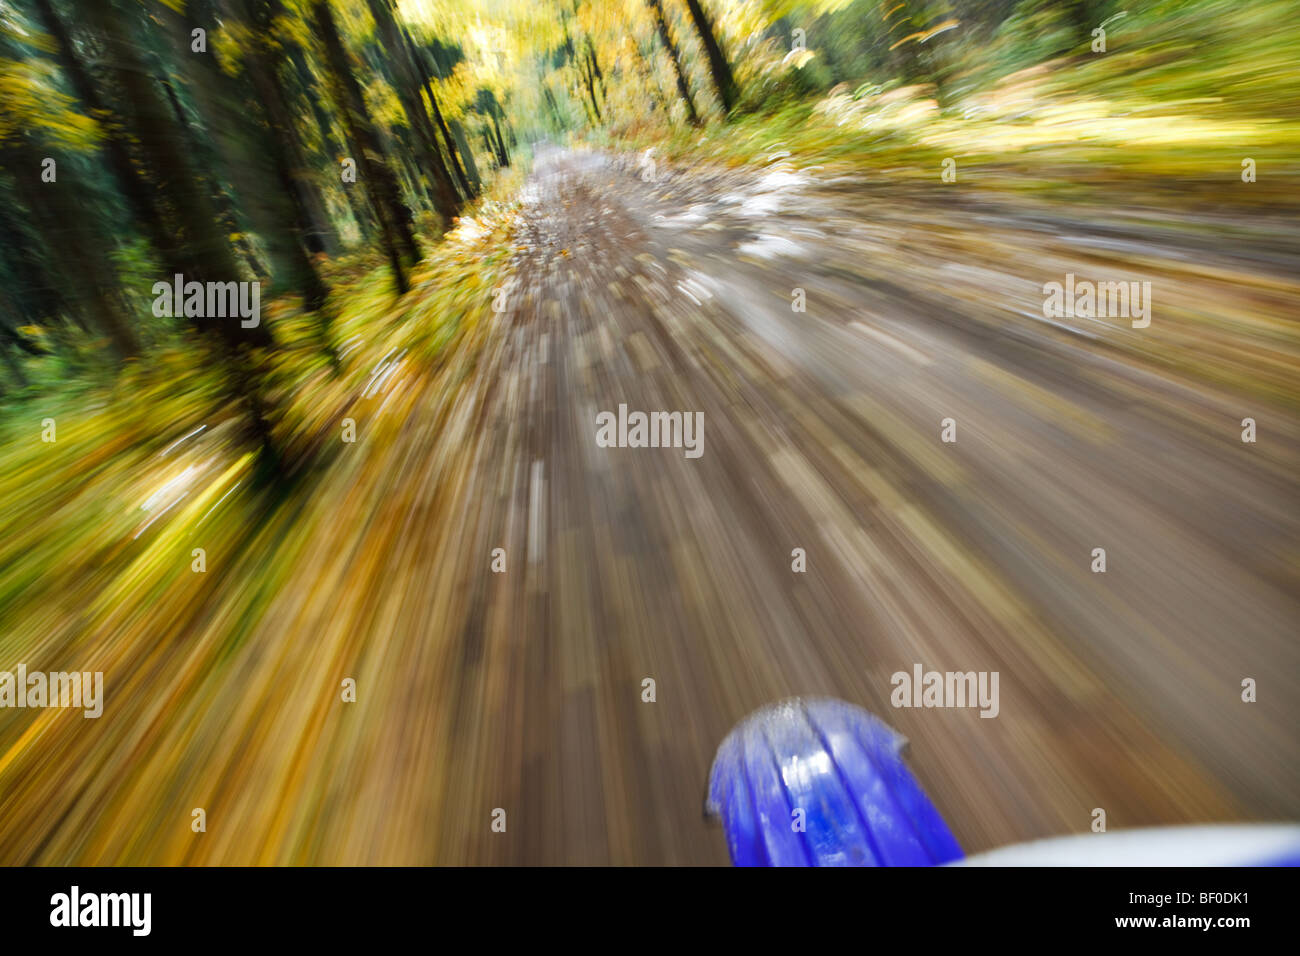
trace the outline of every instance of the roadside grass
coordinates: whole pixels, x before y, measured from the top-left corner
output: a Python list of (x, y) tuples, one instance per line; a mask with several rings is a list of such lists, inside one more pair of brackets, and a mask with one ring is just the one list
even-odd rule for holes
[[(763, 163), (786, 151), (797, 166), (823, 166), (826, 176), (855, 175), (869, 182), (898, 186), (941, 182), (945, 160), (953, 160), (957, 182), (981, 190), (1062, 200), (1171, 201), (1264, 210), (1296, 206), (1300, 176), (1300, 72), (1294, 68), (1300, 30), (1290, 5), (1273, 0), (1237, 6), (1226, 17), (1213, 0), (1189, 3), (1153, 2), (1109, 22), (1106, 53), (1092, 53), (1086, 41), (1067, 55), (1033, 63), (1025, 40), (1006, 27), (985, 46), (963, 46), (944, 72), (943, 85), (843, 84), (812, 98), (793, 97), (793, 67), (749, 99), (751, 110), (698, 130), (683, 124), (665, 127), (662, 112), (629, 121), (604, 134), (605, 142), (641, 150), (656, 146), (660, 160), (733, 166)], [(1256, 182), (1243, 182), (1243, 160), (1254, 160)]]
[[(439, 240), (412, 273), (412, 291), (397, 300), (388, 270), (374, 253), (349, 256), (324, 265), (332, 284), (329, 337), (340, 356), (337, 371), (321, 346), (320, 317), (302, 312), (296, 298), (281, 298), (264, 304), (263, 320), (271, 323), (281, 347), (263, 358), (257, 370), (274, 440), (291, 478), (268, 488), (258, 482), (256, 445), (249, 440), (245, 402), (232, 397), (225, 370), (181, 338), (121, 367), (115, 375), (72, 375), (57, 388), (35, 388), (7, 404), (0, 419), (0, 656), (43, 666), (68, 657), (93, 629), (130, 626), (130, 611), (165, 599), (183, 603), (193, 581), (194, 548), (202, 546), (215, 576), (247, 591), (250, 607), (276, 573), (276, 555), (292, 552), (296, 505), (326, 475), (383, 467), (385, 447), (397, 438), (405, 421), (402, 401), (390, 401), (397, 387), (413, 395), (463, 337), (474, 334), (491, 310), (491, 292), (508, 270), (515, 206), (502, 200), (516, 184), (512, 178), (465, 212), (458, 227)], [(346, 444), (343, 422), (353, 419), (358, 444)], [(43, 421), (54, 420), (54, 442), (42, 441)], [(343, 450), (360, 446), (367, 449), (341, 464)], [(32, 378), (52, 373), (35, 359)], [(246, 551), (260, 534), (256, 559)], [(264, 538), (271, 527), (283, 538)]]

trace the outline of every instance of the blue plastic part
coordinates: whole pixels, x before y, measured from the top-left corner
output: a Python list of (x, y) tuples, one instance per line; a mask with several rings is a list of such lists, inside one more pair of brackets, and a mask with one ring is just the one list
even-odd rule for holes
[(736, 726), (719, 747), (710, 774), (706, 812), (721, 819), (733, 864), (740, 866), (931, 866), (962, 858), (962, 852), (952, 833), (906, 767), (899, 753), (906, 742), (898, 733), (865, 710), (834, 699), (791, 699), (758, 710)]

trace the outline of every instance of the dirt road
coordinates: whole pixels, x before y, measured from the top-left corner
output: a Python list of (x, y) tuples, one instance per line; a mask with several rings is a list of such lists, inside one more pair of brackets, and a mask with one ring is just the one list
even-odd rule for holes
[[(972, 193), (841, 182), (776, 161), (766, 173), (668, 172), (627, 157), (544, 153), (525, 191), (519, 262), (494, 325), (454, 386), (436, 391), (398, 382), (384, 467), (333, 475), (294, 514), (311, 532), (267, 611), (233, 647), (216, 636), (244, 599), (227, 593), (202, 610), (202, 640), (160, 630), (156, 649), (139, 649), (131, 700), (93, 732), (58, 731), (54, 751), (0, 768), (13, 807), (45, 806), (0, 822), (4, 858), (45, 862), (726, 863), (723, 837), (701, 819), (706, 774), (717, 743), (750, 710), (790, 694), (834, 695), (873, 710), (911, 739), (911, 766), (969, 853), (1044, 835), (1087, 831), (1100, 807), (1110, 829), (1177, 822), (1294, 819), (1300, 810), (1298, 605), (1295, 382), (1300, 251), (1269, 238), (1273, 224), (1216, 225), (1211, 214), (1129, 209), (1079, 218)], [(1151, 281), (1151, 326), (1135, 330), (1128, 318), (1043, 318), (1044, 282), (1081, 279)], [(891, 674), (924, 670), (999, 672), (999, 710), (893, 708)], [(703, 449), (599, 447), (597, 414), (627, 410), (703, 413)], [(137, 747), (130, 776), (95, 777), (90, 753)], [(208, 832), (192, 834), (189, 808), (207, 806)], [(340, 704), (337, 685), (355, 677), (358, 702)], [(1240, 440), (1245, 417), (1257, 420), (1258, 442)], [(332, 521), (363, 502), (368, 521)], [(1258, 681), (1257, 702), (1242, 702), (1244, 678)], [(493, 809), (506, 810), (506, 833), (492, 832)]]

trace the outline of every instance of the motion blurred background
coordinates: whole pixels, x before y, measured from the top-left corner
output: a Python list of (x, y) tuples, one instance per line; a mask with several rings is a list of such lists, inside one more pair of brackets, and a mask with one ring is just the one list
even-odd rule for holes
[[(1295, 820), (1300, 799), (1297, 619), (1300, 21), (1290, 0), (878, 0), (0, 0), (0, 670), (104, 672), (104, 712), (0, 706), (0, 862), (8, 864), (725, 864), (723, 836), (701, 818), (709, 760), (730, 727), (758, 706), (793, 694), (831, 695), (870, 709), (911, 739), (911, 765), (967, 852), (1090, 828), (1100, 807), (1110, 829), (1188, 822)], [(594, 416), (618, 408), (704, 413), (704, 453), (596, 446)], [(1000, 710), (894, 708), (891, 674), (924, 670), (999, 672)], [(1120, 316), (1046, 315), (1044, 286), (1070, 277), (1150, 284), (1150, 326)], [(159, 314), (155, 283), (260, 282), (261, 320)]]

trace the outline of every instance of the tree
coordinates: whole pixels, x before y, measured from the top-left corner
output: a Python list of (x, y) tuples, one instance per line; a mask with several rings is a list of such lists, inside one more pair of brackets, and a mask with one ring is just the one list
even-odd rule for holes
[[(472, 198), (478, 194), (479, 186), (476, 173), (472, 182), (465, 166), (472, 167), (473, 161), (467, 147), (457, 140), (450, 131), (439, 106), (436, 94), (429, 78), (436, 73), (436, 68), (427, 51), (416, 46), (409, 32), (403, 27), (402, 36), (412, 62), (421, 82), (423, 91), (428, 100), (431, 113), (445, 145), (450, 167), (466, 198)], [(463, 151), (464, 159), (457, 155), (458, 148)]]
[(410, 223), (411, 213), (402, 202), (396, 177), (387, 162), (339, 31), (329, 0), (314, 0), (313, 24), (322, 47), (335, 90), (335, 98), (356, 154), (355, 159), (377, 220), (398, 293), (403, 295), (408, 289), (407, 268), (420, 258)]
[(662, 0), (645, 0), (652, 15), (659, 37), (672, 65), (679, 93), (686, 107), (688, 119), (693, 126), (700, 126), (700, 120), (681, 61), (679, 53), (671, 35), (662, 4)]
[(388, 0), (366, 0), (386, 54), (386, 59), (394, 77), (394, 87), (415, 140), (416, 148), (433, 180), (433, 194), (435, 207), (446, 229), (459, 210), (460, 199), (440, 150), (438, 135), (425, 104), (422, 92), (424, 84), (410, 46), (398, 28)]
[[(185, 135), (130, 30), (133, 19), (123, 16), (109, 0), (90, 5), (87, 17), (105, 42), (107, 71), (117, 93), (112, 99), (110, 123), (116, 123), (139, 147), (133, 159), (152, 185), (160, 228), (170, 230), (160, 242), (170, 249), (168, 266), (183, 274), (186, 281), (225, 283), (242, 279), (211, 194), (192, 162)], [(203, 316), (195, 322), (203, 332), (214, 334), (231, 348), (242, 346), (266, 347), (274, 344), (266, 322), (247, 327), (236, 319)]]
[(734, 107), (737, 99), (736, 85), (730, 67), (717, 39), (713, 28), (699, 0), (684, 0), (704, 49), (709, 68), (709, 72), (724, 113), (730, 113)]

